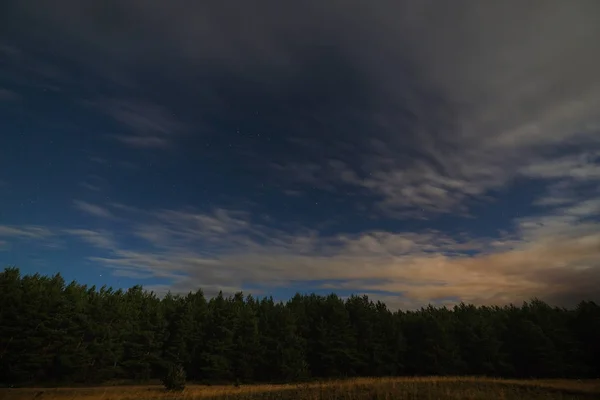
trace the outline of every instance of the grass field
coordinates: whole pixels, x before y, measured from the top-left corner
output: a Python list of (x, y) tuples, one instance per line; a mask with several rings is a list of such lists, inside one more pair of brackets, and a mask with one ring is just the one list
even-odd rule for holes
[(527, 381), (478, 378), (435, 378), (394, 378), (376, 379), (366, 378), (343, 381), (297, 385), (250, 385), (238, 387), (230, 386), (211, 386), (189, 385), (183, 393), (168, 393), (160, 386), (121, 386), (109, 387), (38, 389), (33, 388), (11, 389), (0, 389), (0, 400), (6, 400), (148, 400), (193, 399), (286, 400), (315, 400), (319, 399), (336, 400), (412, 399), (416, 400), (451, 399), (475, 399), (479, 400), (500, 399), (537, 399), (541, 400), (568, 399), (600, 399), (600, 381), (546, 380), (531, 380)]

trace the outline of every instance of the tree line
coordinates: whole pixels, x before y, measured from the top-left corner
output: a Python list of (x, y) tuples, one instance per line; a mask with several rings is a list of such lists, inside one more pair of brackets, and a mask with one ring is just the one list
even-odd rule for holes
[(535, 299), (518, 306), (476, 306), (463, 304), (450, 308), (429, 306), (416, 311), (390, 311), (383, 302), (373, 302), (366, 296), (352, 296), (344, 300), (334, 294), (326, 296), (297, 294), (287, 302), (276, 302), (271, 298), (256, 298), (239, 293), (226, 297), (222, 293), (208, 300), (201, 290), (184, 295), (167, 295), (161, 298), (139, 286), (124, 290), (90, 287), (74, 282), (67, 284), (62, 276), (21, 275), (18, 268), (6, 268), (0, 275), (0, 383), (5, 385), (56, 384), (94, 384), (115, 380), (145, 381), (160, 378), (170, 366), (183, 366), (189, 380), (204, 382), (286, 382), (314, 379), (362, 376), (425, 375), (481, 375), (523, 378), (600, 377), (600, 305), (584, 300), (574, 309), (557, 308)]

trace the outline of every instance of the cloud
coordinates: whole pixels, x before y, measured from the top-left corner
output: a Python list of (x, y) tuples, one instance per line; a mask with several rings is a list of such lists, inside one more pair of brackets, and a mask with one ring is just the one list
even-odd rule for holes
[(76, 208), (90, 215), (102, 218), (114, 218), (113, 214), (107, 209), (97, 205), (93, 204), (80, 200), (73, 200), (73, 203)]
[[(330, 287), (369, 292), (406, 307), (452, 298), (477, 303), (504, 303), (539, 296), (563, 305), (584, 297), (596, 299), (599, 280), (598, 207), (600, 132), (600, 53), (598, 49), (600, 2), (584, 0), (575, 4), (558, 0), (485, 3), (461, 0), (446, 4), (432, 1), (384, 1), (365, 7), (361, 1), (240, 4), (234, 7), (199, 2), (182, 7), (156, 0), (130, 0), (111, 4), (111, 13), (121, 19), (103, 18), (104, 9), (87, 7), (77, 0), (64, 0), (45, 5), (23, 0), (8, 17), (23, 29), (39, 27), (38, 44), (48, 40), (65, 44), (63, 56), (88, 68), (111, 83), (141, 89), (148, 76), (164, 77), (162, 88), (173, 86), (184, 104), (191, 98), (198, 100), (200, 117), (228, 119), (231, 109), (253, 107), (264, 97), (276, 100), (278, 118), (266, 120), (274, 132), (285, 134), (294, 149), (273, 154), (272, 171), (285, 194), (320, 188), (330, 194), (359, 193), (355, 200), (372, 213), (392, 218), (424, 218), (446, 213), (469, 215), (471, 205), (519, 182), (540, 184), (531, 215), (514, 220), (514, 230), (498, 237), (476, 238), (431, 231), (405, 232), (364, 231), (352, 234), (341, 232), (326, 235), (314, 229), (283, 230), (264, 225), (250, 215), (221, 208), (206, 213), (195, 210), (137, 210), (130, 207), (104, 207), (79, 201), (74, 204), (82, 211), (102, 217), (118, 214), (130, 223), (122, 233), (145, 243), (137, 247), (126, 241), (111, 243), (108, 255), (92, 259), (122, 275), (165, 277), (179, 290), (201, 287), (287, 286), (310, 278)], [(114, 120), (118, 127), (111, 138), (138, 148), (169, 148), (187, 131), (179, 116), (157, 102), (128, 99), (99, 99), (89, 104)], [(47, 69), (38, 69), (34, 73), (56, 83)], [(306, 87), (320, 87), (319, 95), (307, 96)], [(82, 235), (100, 245), (105, 236)], [(147, 74), (133, 74), (142, 64)]]
[(100, 191), (101, 191), (101, 189), (100, 187), (90, 183), (86, 182), (80, 182), (80, 186), (81, 186), (86, 189), (97, 192)]
[[(434, 119), (433, 123), (419, 123), (419, 135), (411, 145), (419, 155), (408, 163), (392, 153), (406, 144), (390, 139), (388, 148), (378, 148), (372, 157), (373, 173), (359, 182), (383, 196), (381, 206), (391, 211), (408, 206), (421, 207), (435, 211), (453, 211), (469, 199), (509, 185), (523, 171), (535, 172), (530, 164), (550, 166), (561, 160), (558, 150), (569, 146), (580, 150), (598, 148), (597, 116), (594, 110), (600, 103), (600, 79), (591, 72), (600, 67), (600, 57), (592, 49), (600, 31), (592, 16), (597, 14), (597, 4), (586, 3), (580, 8), (551, 1), (524, 6), (511, 2), (486, 7), (470, 2), (459, 2), (458, 6), (438, 7), (435, 13), (427, 12), (432, 3), (421, 3), (405, 24), (399, 24), (401, 30), (420, 36), (418, 41), (407, 43), (426, 85), (444, 99), (444, 106), (411, 110), (421, 119)], [(395, 119), (387, 117), (387, 125), (393, 129)], [(587, 172), (573, 170), (573, 179)], [(576, 59), (582, 63), (576, 67), (568, 59)]]
[(118, 246), (112, 233), (105, 231), (96, 231), (88, 229), (64, 229), (63, 233), (74, 237), (84, 241), (93, 246), (102, 249), (108, 249), (110, 250), (118, 248)]
[(130, 136), (114, 136), (115, 138), (123, 143), (136, 148), (164, 148), (169, 147), (169, 141), (163, 138), (156, 137)]
[(543, 159), (538, 162), (527, 165), (521, 169), (521, 174), (529, 177), (541, 179), (569, 179), (576, 182), (593, 181), (600, 181), (600, 151), (591, 152), (589, 151), (583, 151), (574, 155), (570, 155), (549, 159)]
[[(312, 101), (320, 106), (297, 111), (297, 119), (287, 118), (278, 129), (295, 138), (295, 144), (314, 155), (314, 161), (284, 160), (281, 180), (289, 185), (281, 190), (299, 190), (298, 183), (335, 192), (351, 187), (378, 199), (366, 205), (378, 213), (399, 217), (456, 212), (466, 214), (469, 204), (511, 184), (532, 162), (553, 164), (557, 150), (568, 145), (587, 149), (600, 147), (597, 110), (600, 105), (600, 55), (596, 50), (600, 27), (597, 21), (600, 5), (590, 0), (576, 5), (562, 1), (504, 2), (486, 6), (466, 0), (440, 6), (437, 2), (384, 1), (365, 9), (360, 1), (332, 2), (304, 1), (293, 5), (268, 2), (259, 6), (240, 2), (234, 9), (200, 3), (180, 7), (155, 0), (130, 0), (111, 5), (112, 15), (120, 15), (122, 19), (101, 18), (103, 10), (84, 7), (75, 0), (63, 0), (48, 7), (22, 1), (13, 11), (15, 21), (29, 21), (80, 50), (67, 55), (112, 80), (117, 72), (138, 89), (141, 82), (131, 71), (141, 64), (155, 75), (179, 77), (178, 91), (195, 97), (204, 107), (199, 114), (213, 117), (214, 103), (224, 107), (231, 101), (224, 94), (229, 86), (257, 88), (247, 95), (257, 99), (285, 91), (293, 93), (309, 85), (323, 89)], [(98, 100), (97, 105), (128, 131), (112, 136), (123, 143), (136, 148), (168, 148), (184, 127), (169, 109), (135, 99)], [(328, 133), (315, 137), (298, 126), (314, 124)], [(297, 104), (292, 93), (284, 103)]]
[(452, 235), (435, 230), (387, 232), (379, 230), (325, 235), (311, 229), (281, 230), (265, 225), (249, 213), (219, 208), (206, 213), (190, 209), (175, 210), (161, 209), (148, 211), (127, 206), (109, 205), (107, 209), (124, 223), (116, 230), (0, 226), (0, 238), (36, 240), (55, 238), (84, 241), (103, 252), (87, 257), (91, 261), (109, 269), (118, 276), (127, 276), (142, 281), (152, 278), (169, 282), (149, 288), (161, 293), (167, 290), (185, 292), (201, 288), (208, 294), (215, 294), (220, 290), (229, 293), (241, 290), (251, 293), (268, 293), (277, 288), (310, 287), (314, 290), (349, 291), (385, 301), (393, 308), (414, 309), (429, 303), (450, 305), (461, 301), (477, 304), (515, 304), (536, 296), (553, 304), (571, 306), (583, 299), (600, 300), (597, 291), (600, 279), (600, 202), (596, 199), (586, 199), (544, 207), (539, 214), (513, 219), (513, 231), (492, 237), (475, 237), (462, 233)]
[(85, 102), (85, 104), (102, 112), (118, 123), (120, 127), (128, 132), (124, 134), (109, 135), (128, 146), (138, 148), (167, 148), (171, 146), (174, 138), (186, 131), (187, 127), (176, 118), (173, 113), (161, 106), (147, 101), (124, 99), (106, 99), (93, 102)]
[(17, 93), (13, 91), (4, 88), (0, 88), (0, 102), (13, 102), (21, 99), (21, 96)]
[(108, 186), (108, 182), (106, 179), (99, 176), (90, 174), (85, 179), (85, 180), (79, 183), (81, 187), (94, 192), (99, 192)]
[(555, 208), (537, 216), (522, 217), (514, 220), (514, 230), (499, 237), (472, 237), (464, 234), (450, 235), (434, 230), (394, 233), (375, 230), (352, 234), (323, 235), (313, 230), (284, 231), (263, 225), (244, 212), (220, 209), (205, 214), (191, 210), (164, 210), (144, 211), (130, 207), (115, 207), (130, 228), (119, 230), (120, 241), (109, 231), (65, 230), (63, 234), (78, 238), (108, 252), (101, 256), (89, 256), (90, 260), (110, 269), (119, 276), (131, 276), (137, 279), (160, 278), (171, 282), (155, 289), (160, 290), (188, 291), (203, 288), (215, 293), (219, 290), (256, 290), (266, 294), (275, 288), (287, 288), (310, 283), (311, 287), (366, 293), (372, 297), (388, 301), (392, 307), (415, 308), (429, 303), (446, 304), (463, 301), (478, 304), (499, 304), (518, 303), (535, 296), (555, 304), (571, 305), (582, 299), (600, 300), (596, 289), (600, 281), (600, 228), (598, 220), (593, 218), (600, 214), (600, 202), (586, 200)]
[[(121, 161), (113, 160), (113, 161), (100, 157), (94, 156), (90, 157), (90, 161), (94, 163), (105, 167), (110, 168), (116, 167), (128, 170), (139, 170), (140, 166), (130, 161)], [(99, 179), (105, 181), (101, 178), (96, 176), (94, 179)]]
[(28, 225), (26, 226), (16, 226), (0, 225), (0, 237), (16, 238), (39, 239), (43, 239), (51, 237), (54, 235), (51, 230), (45, 227)]
[[(16, 46), (7, 43), (8, 37), (2, 42), (0, 42), (0, 59), (2, 59), (0, 70), (0, 76), (13, 86), (14, 90), (9, 91), (8, 96), (10, 101), (21, 100), (25, 98), (19, 93), (14, 92), (22, 88), (39, 90), (53, 92), (61, 92), (65, 86), (71, 86), (74, 82), (72, 77), (56, 65), (48, 61), (39, 55), (39, 48), (32, 52), (26, 52)], [(6, 26), (10, 25), (9, 21)]]
[(54, 249), (59, 248), (63, 245), (60, 239), (53, 230), (46, 227), (33, 225), (23, 225), (19, 226), (11, 225), (0, 225), (0, 251), (11, 250), (11, 244), (22, 241), (42, 244), (44, 247)]

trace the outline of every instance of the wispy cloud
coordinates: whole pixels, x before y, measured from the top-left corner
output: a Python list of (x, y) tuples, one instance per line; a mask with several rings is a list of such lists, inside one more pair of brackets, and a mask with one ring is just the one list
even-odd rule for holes
[(116, 168), (121, 168), (129, 170), (139, 170), (140, 166), (130, 161), (116, 160), (110, 160), (102, 157), (94, 156), (90, 157), (90, 161), (96, 164), (109, 168), (118, 167)]
[[(120, 15), (139, 22), (139, 35), (118, 35), (98, 22), (97, 10), (82, 7), (77, 1), (65, 0), (54, 6), (31, 7), (27, 0), (15, 8), (15, 19), (30, 18), (55, 33), (101, 55), (100, 66), (107, 75), (141, 63), (156, 71), (177, 73), (191, 93), (206, 92), (214, 103), (224, 104), (219, 86), (197, 87), (199, 69), (211, 76), (230, 76), (242, 82), (257, 82), (260, 88), (287, 87), (305, 61), (315, 59), (314, 46), (302, 45), (313, 43), (331, 43), (345, 63), (343, 67), (357, 73), (351, 83), (361, 87), (361, 107), (342, 114), (336, 108), (302, 116), (302, 120), (318, 120), (341, 155), (323, 156), (323, 137), (312, 141), (299, 135), (294, 144), (304, 143), (320, 159), (307, 162), (288, 161), (282, 180), (289, 185), (281, 190), (299, 190), (297, 182), (331, 191), (347, 184), (379, 199), (373, 208), (393, 217), (420, 216), (426, 213), (467, 212), (465, 204), (511, 184), (532, 161), (552, 163), (558, 155), (550, 150), (571, 146), (598, 148), (600, 93), (600, 55), (596, 50), (600, 27), (595, 16), (600, 12), (598, 2), (584, 1), (579, 4), (557, 1), (523, 3), (512, 1), (484, 6), (468, 0), (440, 6), (435, 1), (379, 3), (366, 11), (354, 0), (341, 5), (309, 0), (293, 5), (241, 5), (230, 11), (200, 3), (178, 7), (155, 1), (132, 0), (118, 4)], [(185, 127), (170, 109), (136, 99), (104, 99), (93, 103), (126, 130), (111, 137), (136, 148), (167, 148)], [(260, 29), (236, 22), (250, 16), (260, 22)], [(363, 121), (365, 126), (346, 123), (351, 116)], [(355, 146), (358, 150), (347, 154), (339, 148)], [(285, 127), (295, 133), (302, 130), (290, 125)], [(152, 42), (152, 50), (140, 44)], [(315, 74), (307, 68), (307, 80)], [(349, 104), (355, 99), (347, 97), (342, 100)], [(255, 74), (257, 66), (266, 74)]]
[(97, 191), (95, 192), (101, 191), (101, 190), (100, 186), (95, 185), (87, 182), (80, 182), (80, 186), (84, 188), (93, 191)]
[(245, 212), (221, 209), (205, 213), (192, 210), (142, 210), (131, 207), (110, 207), (124, 223), (117, 232), (95, 229), (53, 229), (38, 227), (0, 226), (0, 238), (23, 240), (42, 240), (55, 237), (80, 240), (102, 251), (101, 255), (89, 255), (89, 260), (110, 269), (117, 275), (138, 279), (159, 278), (171, 283), (151, 288), (158, 291), (186, 291), (202, 288), (215, 295), (218, 290), (232, 291), (253, 288), (267, 294), (273, 288), (307, 284), (333, 291), (343, 289), (385, 300), (393, 307), (414, 308), (430, 303), (448, 303), (449, 299), (479, 304), (498, 304), (517, 303), (535, 296), (555, 304), (570, 305), (583, 298), (599, 300), (597, 289), (600, 281), (600, 201), (591, 199), (556, 205), (536, 215), (514, 219), (512, 232), (492, 237), (474, 237), (464, 234), (451, 235), (435, 230), (411, 232), (391, 232), (372, 230), (359, 233), (324, 235), (314, 230), (283, 231), (262, 224)]
[(77, 229), (66, 229), (62, 231), (63, 233), (74, 237), (84, 241), (89, 244), (95, 247), (102, 249), (107, 249), (111, 250), (119, 248), (112, 233), (103, 230)]
[(0, 87), (0, 102), (13, 102), (21, 99), (21, 96), (17, 93), (13, 91), (3, 88)]
[(394, 307), (416, 307), (450, 298), (478, 304), (503, 304), (522, 301), (536, 296), (557, 304), (570, 304), (582, 298), (597, 299), (596, 287), (600, 282), (600, 226), (597, 220), (589, 218), (599, 215), (600, 205), (597, 201), (581, 201), (540, 215), (514, 219), (514, 232), (499, 237), (475, 238), (464, 235), (452, 236), (433, 230), (394, 233), (379, 231), (324, 236), (315, 231), (305, 230), (293, 232), (280, 231), (257, 223), (246, 214), (220, 209), (208, 213), (168, 210), (144, 211), (131, 208), (117, 208), (123, 218), (129, 214), (129, 230), (119, 230), (120, 236), (142, 239), (148, 244), (131, 247), (129, 240), (117, 241), (106, 231), (71, 230), (66, 232), (108, 252), (106, 256), (89, 258), (121, 275), (162, 278), (171, 281), (170, 289), (177, 291), (193, 290), (198, 287), (241, 289), (245, 287), (258, 287), (266, 292), (275, 287), (289, 287), (310, 280), (311, 284), (333, 290), (342, 289), (371, 294), (377, 298), (386, 298)]
[(107, 179), (97, 175), (89, 174), (91, 175), (86, 176), (85, 180), (79, 183), (81, 187), (94, 192), (99, 192), (108, 186)]
[(568, 179), (576, 182), (595, 181), (600, 181), (600, 150), (592, 152), (588, 151), (582, 151), (574, 155), (569, 155), (557, 157), (550, 159), (543, 159), (526, 165), (521, 169), (521, 173), (526, 176), (533, 178), (544, 179)]
[(87, 102), (86, 104), (107, 115), (120, 125), (125, 132), (111, 135), (115, 139), (127, 145), (137, 148), (167, 148), (171, 146), (175, 138), (185, 132), (187, 128), (174, 114), (163, 107), (146, 101), (125, 99), (106, 99), (94, 102)]
[(54, 236), (53, 232), (46, 227), (36, 226), (14, 226), (0, 225), (0, 237), (24, 238), (35, 239), (43, 239), (48, 238)]
[[(446, 7), (427, 2), (397, 2), (395, 6), (380, 4), (359, 20), (362, 34), (379, 35), (386, 33), (389, 40), (377, 47), (380, 57), (364, 57), (371, 52), (361, 47), (352, 51), (368, 60), (358, 63), (369, 71), (368, 81), (375, 92), (376, 105), (364, 112), (369, 135), (363, 140), (360, 152), (310, 163), (291, 162), (286, 166), (284, 180), (304, 183), (313, 187), (340, 189), (340, 185), (353, 185), (379, 198), (376, 208), (388, 215), (402, 217), (423, 215), (421, 211), (432, 213), (466, 212), (465, 204), (509, 185), (524, 174), (530, 177), (555, 177), (567, 168), (573, 179), (583, 179), (591, 174), (597, 174), (598, 164), (581, 167), (563, 164), (582, 161), (563, 158), (562, 149), (567, 148), (583, 154), (600, 148), (597, 110), (600, 105), (600, 79), (595, 71), (600, 70), (600, 57), (595, 49), (600, 30), (595, 17), (599, 11), (597, 3), (585, 2), (579, 7), (553, 1), (525, 5), (509, 2), (485, 7), (465, 0)], [(416, 72), (408, 85), (396, 75), (407, 68)], [(381, 28), (375, 31), (365, 27), (371, 17)], [(390, 15), (403, 15), (392, 22)]]
[[(53, 33), (97, 54), (98, 68), (93, 70), (104, 76), (142, 64), (154, 72), (176, 72), (184, 83), (178, 87), (189, 95), (204, 93), (221, 106), (228, 101), (220, 97), (222, 82), (206, 88), (197, 71), (241, 83), (251, 82), (271, 95), (293, 86), (323, 85), (321, 81), (309, 81), (320, 71), (304, 67), (323, 54), (315, 54), (313, 43), (328, 43), (337, 51), (326, 51), (343, 60), (334, 77), (341, 77), (343, 67), (354, 72), (347, 86), (356, 85), (358, 94), (339, 87), (343, 99), (301, 113), (299, 118), (276, 129), (294, 136), (294, 150), (303, 151), (303, 158), (286, 151), (270, 170), (280, 173), (282, 193), (320, 189), (332, 194), (344, 193), (348, 188), (361, 194), (356, 201), (372, 212), (392, 218), (420, 218), (447, 213), (468, 215), (470, 204), (519, 182), (541, 184), (531, 215), (514, 220), (514, 231), (492, 237), (476, 238), (433, 231), (393, 232), (370, 230), (352, 234), (341, 232), (326, 235), (315, 229), (281, 230), (259, 223), (253, 216), (221, 208), (207, 211), (168, 209), (147, 211), (75, 201), (75, 207), (93, 216), (122, 218), (126, 226), (119, 234), (133, 239), (117, 241), (100, 231), (64, 231), (108, 252), (91, 259), (122, 275), (170, 279), (172, 289), (185, 290), (200, 287), (287, 286), (310, 278), (324, 286), (376, 293), (397, 305), (414, 306), (450, 298), (477, 303), (503, 303), (537, 296), (563, 304), (581, 298), (596, 298), (600, 277), (598, 205), (600, 133), (600, 101), (599, 2), (593, 1), (495, 2), (456, 1), (448, 4), (432, 1), (378, 2), (367, 9), (354, 0), (339, 3), (315, 1), (261, 5), (241, 3), (231, 10), (198, 2), (179, 8), (161, 1), (135, 0), (118, 3), (118, 12), (139, 22), (137, 34), (120, 35), (107, 31), (93, 9), (73, 0), (31, 7), (28, 1), (19, 2), (17, 17), (29, 17)], [(88, 104), (117, 123), (110, 137), (134, 148), (169, 148), (188, 128), (170, 108), (137, 99), (104, 99)], [(51, 68), (35, 72), (53, 82)], [(333, 86), (322, 92), (326, 97), (339, 91)], [(259, 22), (251, 25), (238, 22), (250, 18)], [(308, 124), (309, 128), (295, 127), (297, 121)]]
[(28, 242), (38, 243), (42, 245), (46, 248), (60, 248), (62, 244), (59, 236), (53, 230), (46, 227), (31, 225), (23, 225), (19, 226), (15, 225), (0, 225), (0, 251), (10, 250), (12, 244), (25, 241)]
[(152, 136), (125, 136), (115, 135), (114, 137), (121, 142), (132, 147), (139, 148), (166, 148), (170, 146), (170, 142), (166, 139), (158, 137)]
[(114, 218), (113, 214), (107, 209), (101, 206), (80, 200), (73, 200), (73, 203), (76, 208), (90, 215), (102, 218)]

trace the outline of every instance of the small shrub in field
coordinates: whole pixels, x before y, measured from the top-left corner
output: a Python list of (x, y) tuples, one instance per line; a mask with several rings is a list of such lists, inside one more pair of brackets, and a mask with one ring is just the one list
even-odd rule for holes
[(167, 390), (172, 391), (182, 391), (185, 389), (186, 381), (186, 375), (185, 371), (182, 366), (175, 365), (171, 365), (168, 370), (166, 375), (162, 379), (163, 384)]

